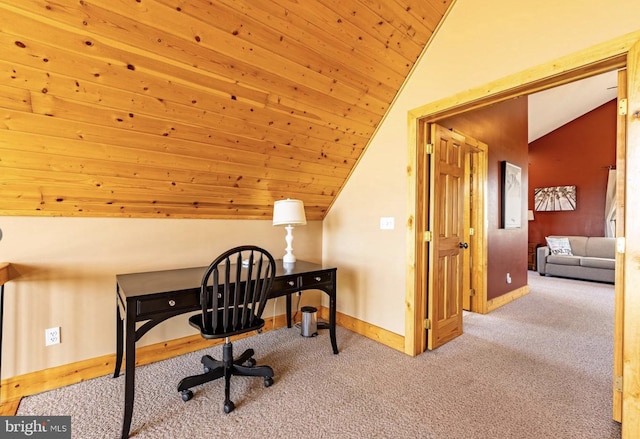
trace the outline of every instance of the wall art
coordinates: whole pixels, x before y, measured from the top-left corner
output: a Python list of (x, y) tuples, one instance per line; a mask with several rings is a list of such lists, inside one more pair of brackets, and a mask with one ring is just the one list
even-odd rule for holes
[(522, 203), (522, 179), (520, 167), (506, 161), (502, 161), (502, 227), (506, 229), (520, 228), (523, 214)]
[(534, 195), (535, 211), (572, 211), (576, 209), (576, 185), (572, 185), (568, 186), (559, 186), (540, 188), (534, 188)]

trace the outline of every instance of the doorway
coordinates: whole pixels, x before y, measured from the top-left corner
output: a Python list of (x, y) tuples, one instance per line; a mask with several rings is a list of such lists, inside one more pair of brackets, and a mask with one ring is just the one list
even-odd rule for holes
[[(587, 51), (567, 59), (559, 60), (546, 67), (547, 75), (543, 74), (546, 68), (538, 68), (533, 77), (538, 78), (527, 84), (522, 84), (520, 75), (505, 78), (499, 86), (494, 84), (494, 92), (487, 95), (486, 88), (480, 88), (469, 92), (464, 96), (458, 95), (445, 102), (437, 102), (410, 112), (410, 134), (415, 135), (409, 142), (410, 159), (414, 159), (417, 145), (420, 139), (418, 127), (423, 123), (435, 121), (470, 110), (480, 108), (518, 96), (525, 95), (611, 70), (626, 67), (628, 50), (631, 61), (640, 51), (640, 44), (630, 49), (633, 43), (629, 43), (624, 50), (611, 44), (608, 48), (608, 56), (593, 59), (593, 51)], [(619, 244), (616, 259), (616, 342), (626, 341), (615, 355), (621, 357), (623, 348), (625, 356), (640, 351), (640, 345), (627, 330), (630, 324), (631, 306), (636, 312), (640, 311), (638, 307), (626, 300), (624, 295), (625, 265), (629, 260), (624, 254), (624, 247)], [(420, 326), (420, 299), (425, 300), (427, 295), (414, 290), (419, 283), (416, 276), (407, 280), (408, 284), (407, 328), (405, 340), (405, 351), (413, 356), (423, 351), (420, 336), (421, 332), (415, 329)], [(623, 125), (618, 132), (619, 143), (617, 161), (619, 169), (626, 169), (627, 161), (626, 144), (627, 134)], [(625, 188), (633, 178), (621, 171), (618, 182), (618, 208), (624, 210)], [(632, 407), (636, 400), (631, 387), (628, 392), (624, 392), (624, 406)], [(629, 419), (629, 432), (634, 428), (633, 415), (626, 415), (623, 411), (621, 418)], [(417, 229), (409, 232), (414, 236), (420, 236), (415, 242), (421, 242), (421, 231)], [(624, 366), (625, 373), (633, 374), (636, 366)], [(626, 90), (627, 81), (620, 79), (619, 90)], [(408, 260), (417, 263), (419, 259), (416, 254), (410, 254)], [(630, 73), (629, 82), (636, 85), (639, 80)], [(629, 97), (636, 105), (640, 105), (639, 96)], [(415, 217), (415, 206), (411, 206), (409, 210), (410, 217)], [(631, 119), (624, 113), (620, 118), (625, 122)], [(417, 178), (410, 176), (410, 186), (416, 183)], [(410, 200), (416, 197), (410, 188)], [(635, 62), (634, 73), (640, 68)], [(620, 388), (623, 388), (623, 380), (620, 376)], [(623, 425), (623, 437), (632, 437), (625, 435), (625, 429)], [(618, 236), (625, 236), (625, 228), (622, 232)], [(624, 390), (628, 386), (625, 379)], [(618, 303), (623, 304), (619, 310)], [(409, 250), (415, 251), (417, 246)], [(628, 339), (633, 343), (625, 343)], [(634, 147), (638, 147), (634, 140)]]
[(434, 124), (425, 123), (420, 125), (421, 142), (418, 147), (417, 168), (420, 174), (417, 192), (418, 215), (416, 219), (416, 228), (421, 231), (422, 239), (417, 244), (416, 257), (421, 268), (417, 281), (419, 291), (425, 292), (420, 318), (423, 322), (419, 335), (421, 351), (434, 349), (462, 334), (462, 324), (463, 310), (483, 311), (486, 281), (485, 276), (486, 246), (483, 245), (485, 233), (484, 189), (486, 185), (487, 145), (465, 134)]

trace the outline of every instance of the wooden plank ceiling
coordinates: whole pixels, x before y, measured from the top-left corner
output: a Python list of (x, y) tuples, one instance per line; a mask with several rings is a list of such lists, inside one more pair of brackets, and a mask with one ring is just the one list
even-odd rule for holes
[(271, 218), (273, 202), (286, 197), (304, 200), (308, 220), (322, 220), (452, 0), (0, 0), (0, 215), (214, 218)]

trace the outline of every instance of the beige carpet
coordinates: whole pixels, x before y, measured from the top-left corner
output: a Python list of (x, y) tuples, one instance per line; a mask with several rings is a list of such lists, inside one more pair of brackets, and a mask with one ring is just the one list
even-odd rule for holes
[[(302, 338), (297, 329), (280, 329), (234, 343), (235, 352), (254, 346), (259, 363), (271, 364), (276, 373), (274, 386), (264, 389), (261, 379), (233, 378), (232, 397), (237, 407), (230, 415), (223, 414), (223, 381), (198, 387), (192, 400), (184, 404), (175, 388), (182, 376), (200, 372), (200, 352), (138, 368), (132, 438), (151, 438), (435, 438), (442, 439), (537, 438), (620, 439), (620, 425), (611, 420), (613, 309), (613, 286), (540, 276), (530, 272), (531, 294), (488, 315), (467, 314), (464, 319), (464, 335), (436, 350), (413, 358), (339, 327), (338, 332), (339, 355), (332, 355), (327, 330), (315, 338)], [(113, 379), (108, 376), (23, 399), (17, 415), (71, 415), (73, 438), (119, 438), (122, 413), (124, 377)], [(220, 358), (220, 348), (215, 348), (211, 355)]]

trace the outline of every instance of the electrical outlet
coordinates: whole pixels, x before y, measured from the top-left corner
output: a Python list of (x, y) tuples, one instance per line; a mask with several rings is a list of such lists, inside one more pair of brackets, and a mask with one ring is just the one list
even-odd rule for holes
[(54, 344), (59, 344), (61, 341), (60, 335), (61, 329), (60, 327), (54, 327), (45, 330), (45, 346), (56, 345)]

